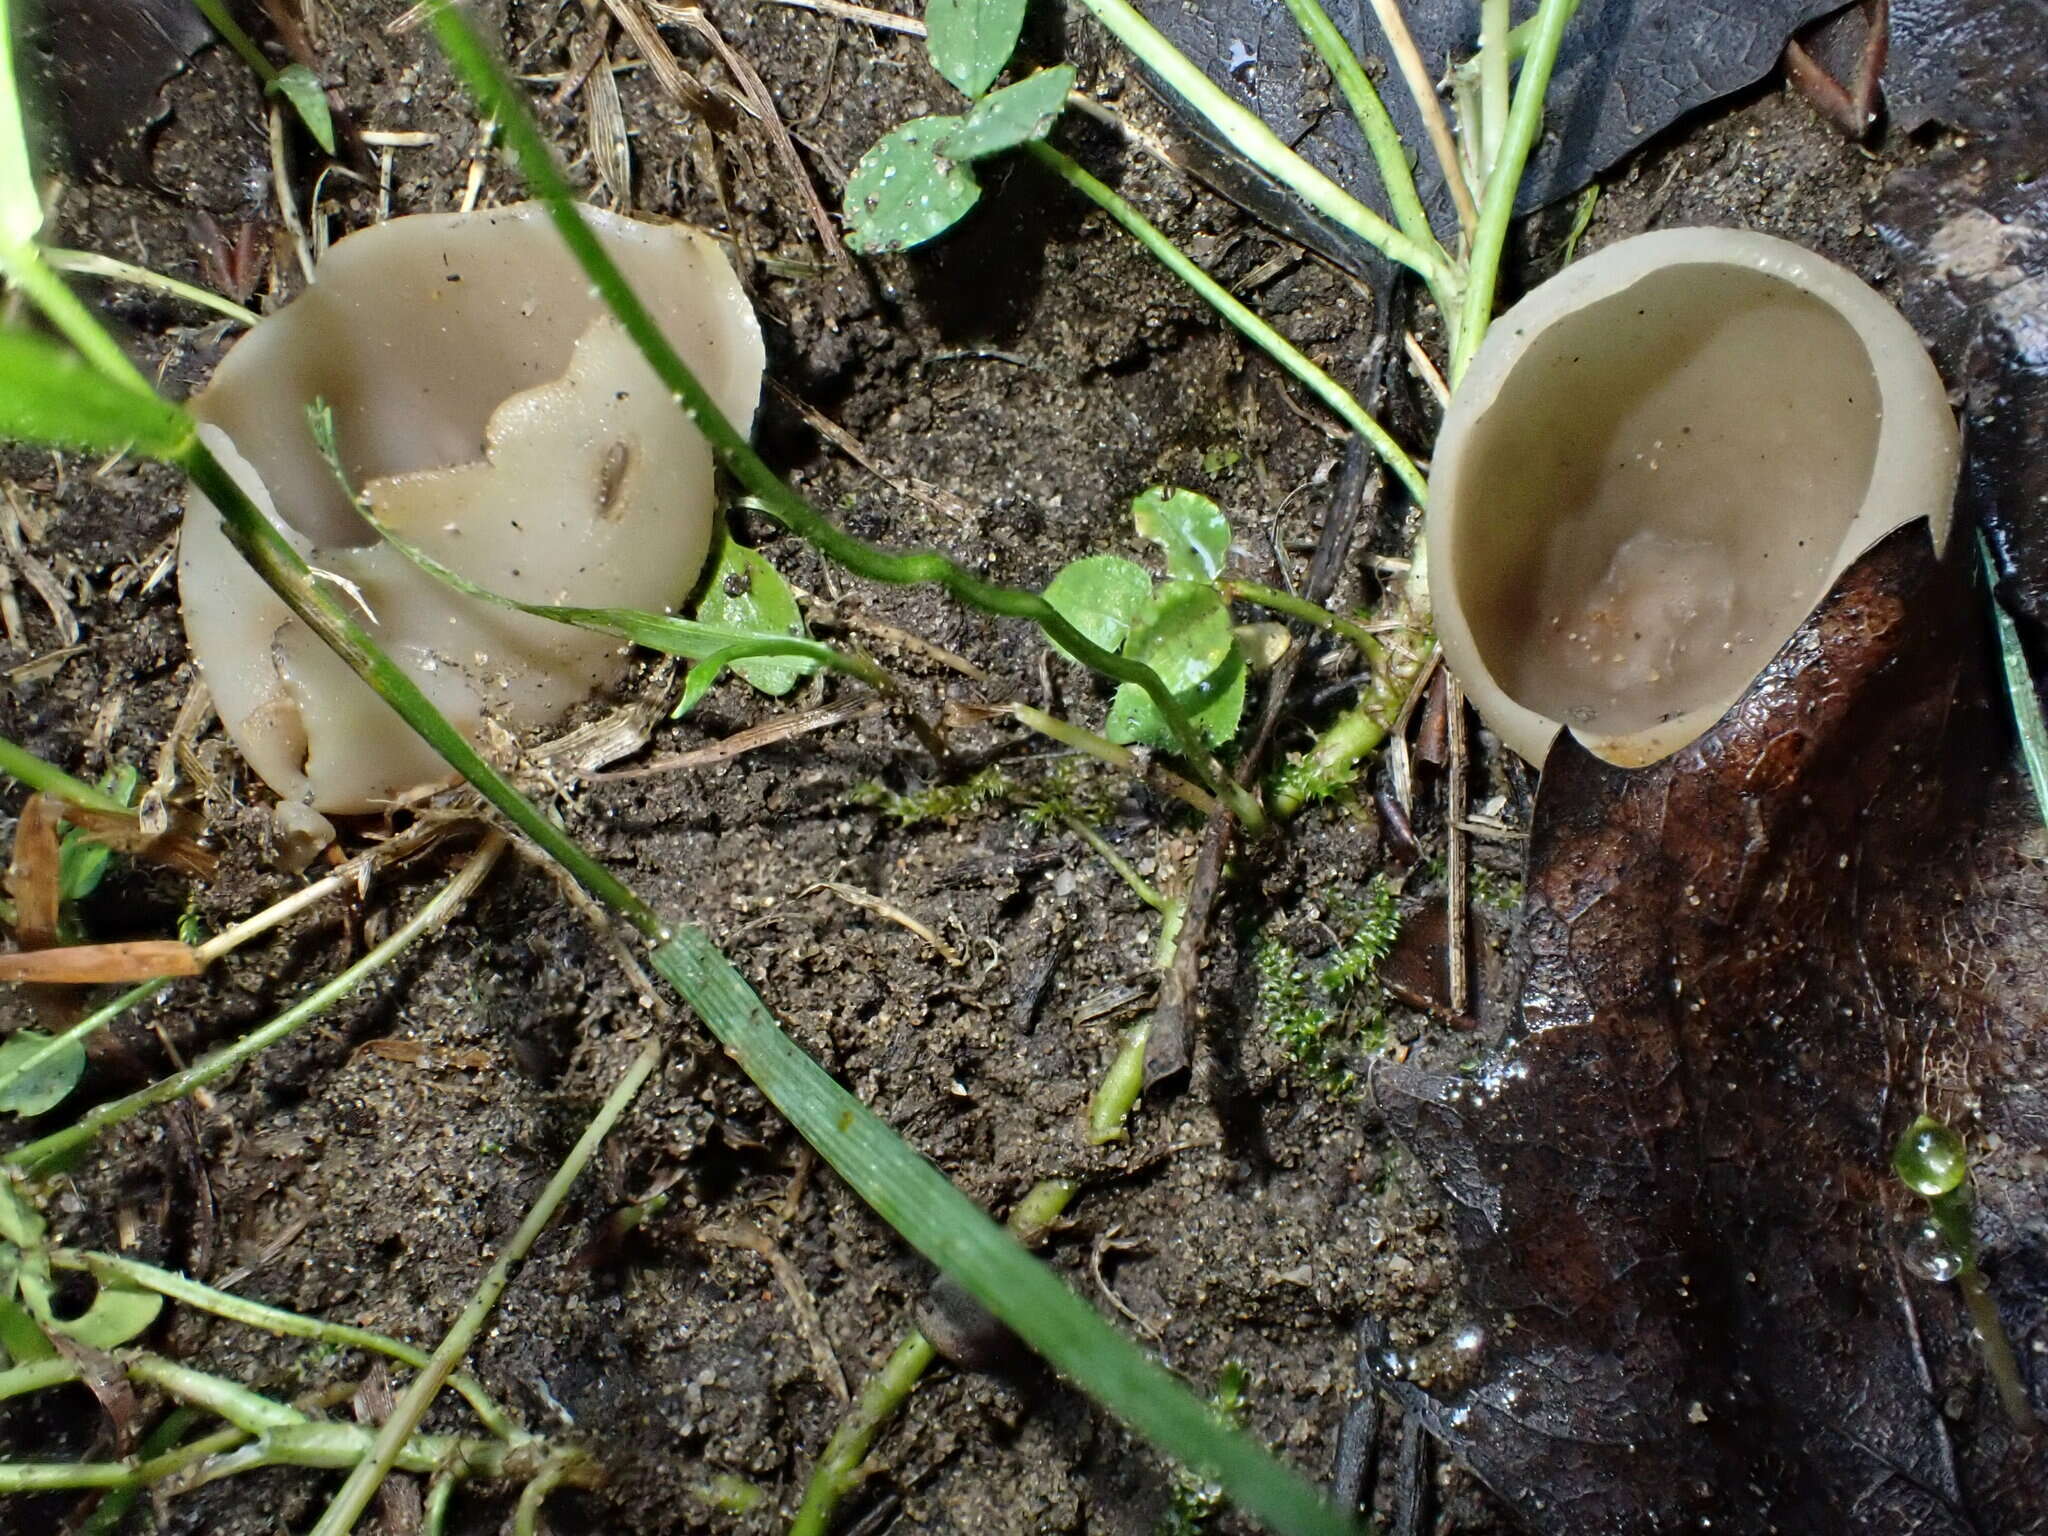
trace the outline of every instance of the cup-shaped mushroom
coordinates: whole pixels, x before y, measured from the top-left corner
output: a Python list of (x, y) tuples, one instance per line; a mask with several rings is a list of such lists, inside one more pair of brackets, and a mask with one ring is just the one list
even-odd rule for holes
[(1444, 654), (1483, 717), (1510, 748), (1540, 765), (1561, 724), (1604, 760), (1635, 767), (1676, 752), (1721, 718), (1847, 567), (1895, 527), (1926, 517), (1938, 549), (1947, 538), (1960, 445), (1941, 379), (1913, 330), (1892, 306), (1849, 271), (1799, 246), (1752, 232), (1695, 227), (1626, 238), (1564, 269), (1495, 321), (1448, 408), (1430, 474), (1427, 522), (1431, 594)]
[[(458, 595), (390, 548), (355, 509), (317, 446), (306, 411), (318, 399), (332, 409), (341, 466), (381, 522), (483, 587), (526, 602), (672, 610), (701, 575), (714, 530), (714, 466), (707, 442), (594, 294), (537, 203), (475, 213), (400, 217), (336, 243), (309, 289), (243, 338), (193, 404), (205, 437), (240, 484), (316, 569), (345, 583), (373, 635), (455, 723), (474, 738), (487, 718), (517, 732), (542, 727), (621, 673), (619, 642)], [(371, 811), (450, 776), (443, 762), (284, 606), (228, 542), (215, 509), (196, 493), (188, 501), (179, 572), (188, 642), (228, 733), (256, 772), (286, 801), (322, 811)], [(757, 404), (764, 352), (754, 314), (722, 253), (705, 235), (586, 210), (604, 245), (724, 414), (744, 432)]]

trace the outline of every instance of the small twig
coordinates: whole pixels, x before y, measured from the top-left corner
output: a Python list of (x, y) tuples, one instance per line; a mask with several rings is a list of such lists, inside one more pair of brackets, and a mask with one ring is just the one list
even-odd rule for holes
[(774, 3), (867, 24), (882, 30), (919, 38), (927, 37), (927, 29), (923, 20), (841, 0), (771, 0)]
[(656, 758), (635, 767), (583, 775), (586, 782), (601, 783), (640, 779), (668, 773), (719, 765), (760, 749), (821, 730), (857, 722), (888, 711), (888, 701), (871, 697), (842, 702), (797, 714), (781, 716), (696, 749)]
[(797, 900), (819, 891), (827, 891), (852, 904), (873, 912), (902, 927), (923, 941), (951, 965), (958, 966), (964, 963), (964, 957), (925, 923), (895, 904), (866, 891), (835, 881), (815, 882), (797, 893)]
[(684, 109), (715, 124), (724, 124), (729, 120), (727, 113), (716, 105), (700, 85), (685, 72), (680, 62), (659, 35), (654, 23), (639, 0), (604, 0), (666, 94)]
[(1142, 1085), (1146, 1089), (1186, 1068), (1191, 1056), (1191, 1026), (1201, 1007), (1201, 955), (1208, 936), (1209, 921), (1221, 888), (1223, 868), (1236, 823), (1226, 812), (1211, 817), (1182, 908), (1182, 921), (1173, 956), (1162, 983), (1160, 998), (1146, 1041)]
[(844, 1372), (824, 1331), (814, 1298), (793, 1262), (767, 1234), (743, 1220), (728, 1226), (703, 1225), (697, 1228), (698, 1239), (752, 1252), (766, 1261), (788, 1301), (800, 1335), (804, 1338), (820, 1380), (842, 1405), (850, 1404), (851, 1396)]
[(1460, 163), (1457, 147), (1428, 69), (1408, 27), (1399, 0), (1372, 0), (1372, 6), (1395, 62), (1423, 122), (1426, 133), (1455, 206), (1463, 233), (1468, 242), (1475, 236), (1479, 214)]
[(1440, 407), (1447, 407), (1450, 401), (1450, 390), (1442, 375), (1411, 330), (1403, 333), (1404, 351), (1414, 369), (1430, 390)]
[(771, 92), (748, 61), (733, 49), (702, 9), (692, 6), (679, 8), (677, 18), (703, 38), (740, 85), (745, 100), (768, 135), (775, 154), (793, 182), (830, 261), (836, 266), (847, 267), (852, 262), (831, 215), (826, 209), (782, 119)]
[(777, 379), (767, 381), (774, 395), (855, 463), (882, 481), (898, 494), (921, 503), (951, 522), (959, 522), (973, 517), (976, 511), (962, 499), (917, 477), (895, 471), (880, 461), (852, 434), (797, 395)]

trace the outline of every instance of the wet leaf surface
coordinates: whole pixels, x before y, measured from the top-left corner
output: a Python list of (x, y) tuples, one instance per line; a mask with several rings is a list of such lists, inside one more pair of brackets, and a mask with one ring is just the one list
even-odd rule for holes
[(1997, 556), (2003, 594), (2024, 623), (2039, 678), (2048, 625), (2048, 459), (2038, 451), (2039, 424), (2048, 408), (2048, 102), (2039, 85), (2040, 61), (2048, 49), (2048, 12), (2030, 5), (1934, 5), (1925, 0), (1901, 0), (1893, 6), (1893, 47), (1886, 89), (1894, 114), (1907, 124), (1934, 116), (1961, 132), (1922, 165), (1889, 177), (1872, 221), (1902, 259), (1906, 279), (1899, 303), (1934, 347), (1947, 375), (1961, 385), (1970, 452), (1968, 491)]
[(81, 178), (132, 185), (149, 184), (149, 140), (165, 114), (158, 93), (193, 54), (213, 40), (213, 32), (190, 0), (58, 0), (37, 8), (24, 55), (48, 110), (54, 113), (56, 151)]
[[(1554, 76), (1552, 98), (1570, 105), (1537, 145), (1517, 205), (1526, 211), (1571, 194), (1684, 114), (1759, 80), (1774, 67), (1788, 36), (1841, 4), (1834, 0), (1584, 0), (1568, 30)], [(1388, 208), (1361, 134), (1281, 0), (1142, 0), (1143, 13), (1215, 80), (1258, 113), (1284, 140), (1382, 213)], [(1328, 0), (1325, 9), (1365, 59), (1405, 144), (1426, 144), (1419, 114), (1396, 74), (1382, 74), (1389, 53), (1367, 0)], [(1468, 58), (1477, 46), (1478, 7), (1469, 0), (1412, 0), (1403, 6), (1424, 61), (1440, 77), (1451, 61)], [(1347, 235), (1314, 219), (1286, 196), (1240, 171), (1231, 195), (1319, 250), (1344, 250), (1351, 265), (1377, 260)], [(1456, 227), (1433, 158), (1425, 153), (1416, 165), (1418, 188), (1440, 234)], [(1184, 129), (1211, 145), (1198, 118), (1161, 92)], [(1534, 11), (1534, 3), (1519, 3), (1513, 12), (1518, 21)]]
[[(1474, 1076), (1381, 1075), (1381, 1103), (1454, 1198), (1484, 1356), (1474, 1381), (1434, 1399), (1406, 1381), (1391, 1384), (1537, 1530), (1578, 1535), (1672, 1529), (1910, 1533), (2016, 1531), (2048, 1507), (2048, 1460), (2000, 1417), (1953, 1293), (1909, 1272), (1897, 1249), (1910, 1202), (1889, 1172), (1890, 1146), (1924, 1104), (1954, 1093), (1952, 1061), (2007, 1137), (2040, 1109), (2041, 1068), (2022, 1025), (2039, 1013), (2037, 987), (1993, 988), (1952, 929), (1981, 854), (1970, 829), (2004, 749), (1986, 691), (1977, 602), (1960, 557), (1937, 563), (1920, 528), (1906, 528), (1854, 567), (1721, 724), (1680, 755), (1644, 770), (1616, 769), (1561, 740), (1540, 789), (1519, 948), (1522, 987), (1508, 1046)], [(2043, 1244), (2038, 1177), (2006, 1189), (2004, 1213), (1986, 1212), (2005, 1244), (1985, 1265), (2022, 1360), (2041, 1360)]]

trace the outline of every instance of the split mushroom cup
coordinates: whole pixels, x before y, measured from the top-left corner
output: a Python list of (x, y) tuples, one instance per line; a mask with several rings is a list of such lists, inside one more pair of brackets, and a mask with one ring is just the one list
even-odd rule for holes
[(1947, 537), (1959, 459), (1958, 434), (1941, 379), (1912, 328), (1889, 303), (1847, 270), (1791, 243), (1746, 231), (1693, 227), (1624, 239), (1564, 269), (1495, 321), (1447, 410), (1430, 476), (1427, 524), (1432, 599), (1444, 654), (1486, 722), (1517, 753), (1540, 766), (1561, 725), (1607, 762), (1638, 767), (1680, 750), (1723, 716), (1846, 568), (1895, 527), (1926, 517), (1938, 550)]
[[(310, 563), (352, 595), (372, 635), (472, 740), (490, 719), (514, 731), (542, 728), (622, 672), (619, 641), (457, 595), (386, 544), (355, 508), (316, 444), (306, 411), (318, 399), (331, 407), (342, 468), (382, 523), (482, 587), (525, 602), (670, 611), (698, 581), (714, 536), (714, 465), (708, 444), (589, 287), (538, 203), (469, 213), (405, 216), (338, 241), (304, 294), (250, 330), (193, 404), (204, 436), (230, 473)], [(371, 812), (451, 777), (444, 763), (279, 600), (228, 541), (216, 510), (195, 491), (188, 503), (178, 570), (188, 642), (227, 731), (252, 767), (295, 812)], [(723, 254), (705, 235), (584, 210), (606, 248), (725, 415), (744, 432), (754, 416), (764, 358), (756, 319)]]

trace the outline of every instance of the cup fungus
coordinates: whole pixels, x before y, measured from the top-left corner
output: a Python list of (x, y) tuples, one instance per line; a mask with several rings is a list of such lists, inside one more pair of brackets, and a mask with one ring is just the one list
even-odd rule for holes
[[(667, 390), (589, 288), (537, 203), (472, 213), (404, 217), (337, 242), (311, 288), (243, 338), (193, 405), (204, 435), (225, 466), (315, 568), (350, 585), (375, 636), (450, 718), (473, 738), (487, 717), (518, 731), (541, 727), (620, 673), (618, 641), (456, 595), (383, 542), (352, 505), (314, 442), (306, 408), (318, 398), (332, 409), (341, 464), (376, 516), (429, 554), (483, 586), (523, 601), (668, 610), (683, 600), (701, 573), (713, 533), (713, 459), (701, 433), (681, 419)], [(289, 806), (336, 812), (374, 811), (419, 786), (447, 781), (446, 766), (282, 604), (229, 543), (213, 506), (195, 493), (187, 503), (179, 570), (187, 640), (227, 731), (252, 767)], [(725, 414), (744, 430), (756, 407), (764, 353), (753, 313), (722, 254), (706, 236), (585, 210), (606, 247)]]
[(1744, 231), (1700, 228), (1661, 231), (1621, 241), (1564, 269), (1495, 321), (1447, 411), (1431, 473), (1428, 519), (1432, 596), (1444, 653), (1482, 715), (1509, 747), (1540, 765), (1561, 723), (1604, 760), (1639, 767), (1679, 750), (1721, 718), (1847, 567), (1892, 529), (1925, 516), (1938, 550), (1946, 538), (1960, 450), (1941, 380), (1911, 327), (1886, 301), (1846, 270), (1794, 244)]

